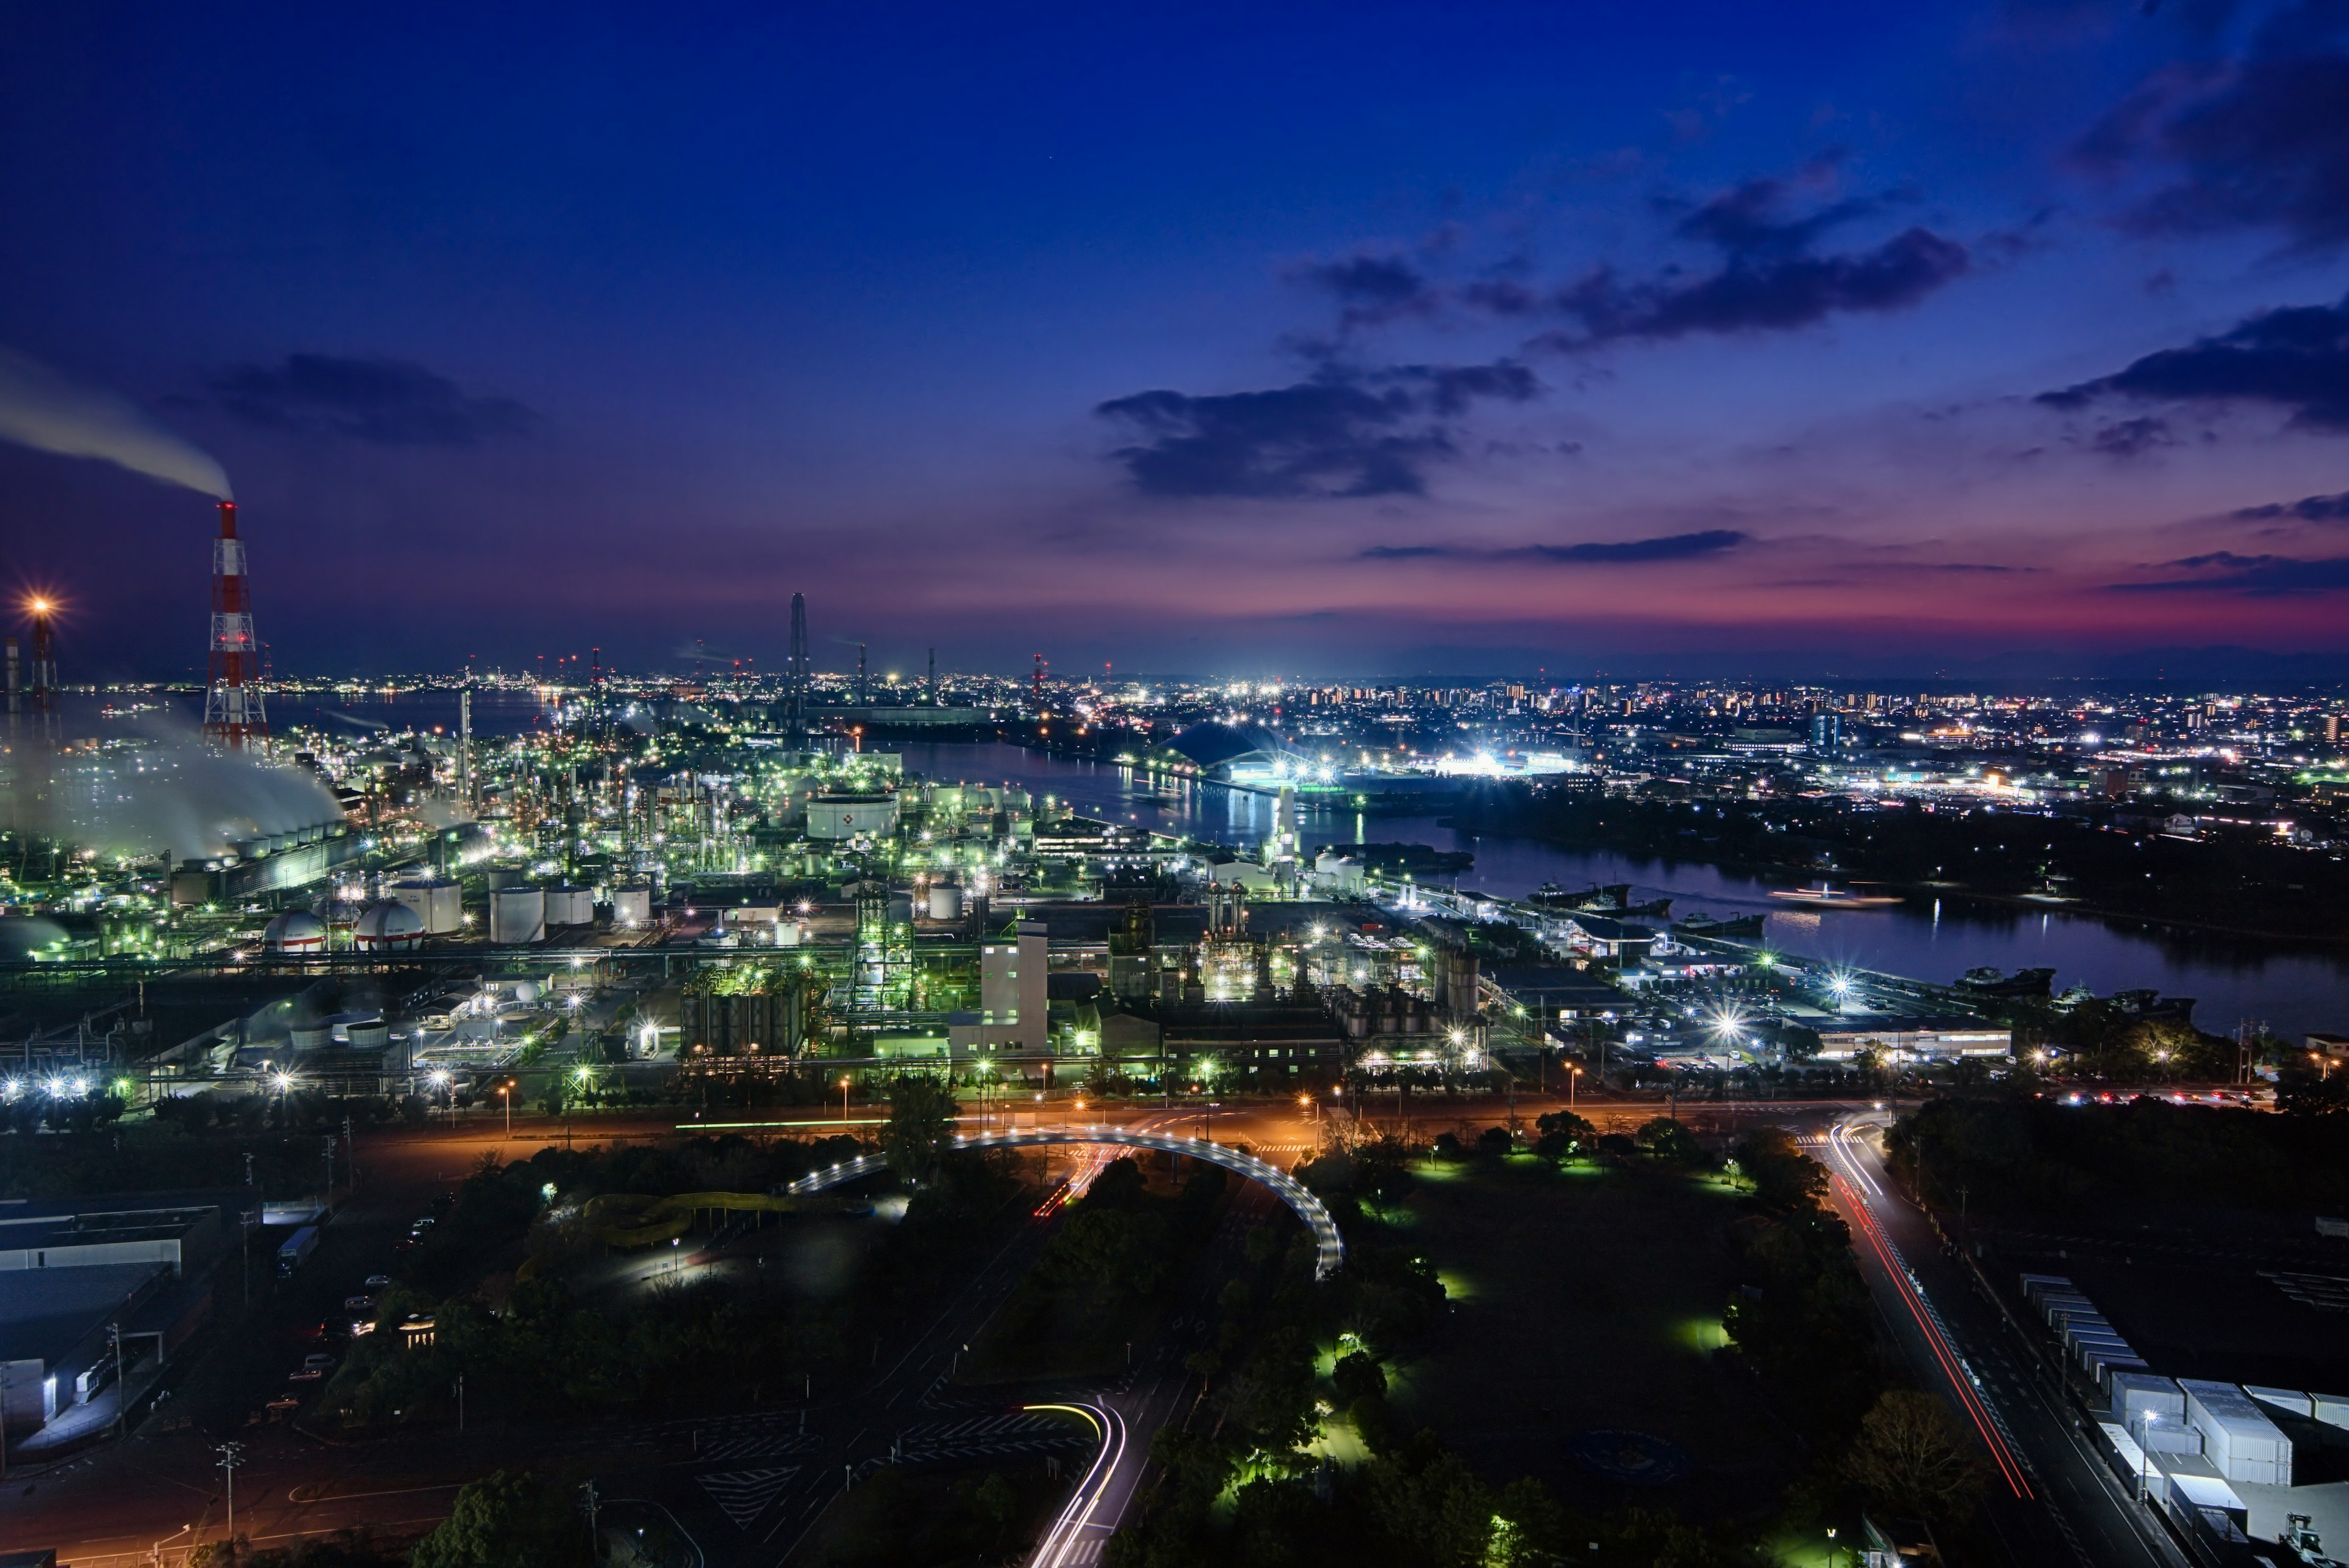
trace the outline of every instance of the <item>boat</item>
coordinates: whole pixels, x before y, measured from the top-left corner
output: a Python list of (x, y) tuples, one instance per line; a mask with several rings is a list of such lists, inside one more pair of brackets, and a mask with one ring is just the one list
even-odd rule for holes
[(2025, 968), (2009, 975), (1996, 967), (1979, 967), (1969, 971), (1957, 981), (1960, 987), (1989, 995), (2006, 997), (2045, 997), (2051, 995), (2054, 968)]
[(1632, 917), (1668, 918), (1671, 901), (1669, 897), (1640, 903), (1632, 902), (1630, 884), (1596, 884), (1577, 893), (1559, 891), (1554, 883), (1547, 883), (1531, 896), (1534, 901), (1559, 907), (1568, 912), (1617, 918)]
[(1685, 935), (1723, 938), (1738, 937), (1760, 937), (1764, 934), (1766, 915), (1759, 913), (1728, 918), (1715, 918), (1701, 912), (1684, 916), (1673, 923), (1676, 929)]
[(1902, 902), (1898, 896), (1879, 894), (1866, 894), (1828, 888), (1806, 888), (1792, 890), (1774, 890), (1770, 896), (1797, 903), (1813, 907), (1840, 909), (1865, 909), (1895, 906)]

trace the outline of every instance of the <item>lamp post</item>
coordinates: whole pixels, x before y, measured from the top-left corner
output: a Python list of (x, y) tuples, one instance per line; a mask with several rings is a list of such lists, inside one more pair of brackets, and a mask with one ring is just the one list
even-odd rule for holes
[(843, 1099), (842, 1119), (844, 1123), (848, 1119), (849, 1098), (852, 1080), (849, 1077), (844, 1076), (840, 1079)]
[(511, 1141), (512, 1093), (512, 1083), (510, 1079), (506, 1084), (501, 1085), (498, 1091), (502, 1103), (504, 1119), (504, 1134), (506, 1140)]
[(1825, 1530), (1828, 1543), (1824, 1560), (1831, 1568), (1835, 1551), (1834, 1543), (1837, 1534), (1837, 1527), (1829, 1526)]
[(1568, 1077), (1569, 1095), (1569, 1114), (1573, 1113), (1576, 1102), (1576, 1081), (1582, 1073), (1582, 1068), (1577, 1064), (1569, 1067)]

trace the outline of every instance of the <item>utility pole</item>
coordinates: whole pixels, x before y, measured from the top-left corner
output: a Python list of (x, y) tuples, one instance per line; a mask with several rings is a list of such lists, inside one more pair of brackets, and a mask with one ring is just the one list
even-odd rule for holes
[[(127, 1437), (128, 1389), (124, 1379), (123, 1349), (119, 1321), (109, 1325), (109, 1339), (115, 1363), (119, 1436)], [(0, 1420), (5, 1420), (5, 1416), (0, 1414)]]
[(347, 1114), (343, 1119), (343, 1135), (346, 1144), (348, 1189), (355, 1193), (357, 1182), (356, 1161), (356, 1141), (353, 1132), (353, 1123), (350, 1116)]
[(226, 1501), (227, 1540), (233, 1544), (235, 1539), (233, 1521), (233, 1476), (235, 1469), (241, 1464), (244, 1454), (244, 1444), (232, 1441), (217, 1445), (215, 1451), (220, 1456), (217, 1464), (226, 1474)]

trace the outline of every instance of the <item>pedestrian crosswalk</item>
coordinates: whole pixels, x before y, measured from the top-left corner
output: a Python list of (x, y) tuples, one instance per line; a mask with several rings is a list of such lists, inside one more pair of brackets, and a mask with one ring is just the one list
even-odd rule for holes
[(916, 1426), (899, 1432), (891, 1449), (895, 1463), (911, 1464), (1038, 1452), (1091, 1445), (1093, 1436), (1062, 1418), (1024, 1412)]
[(695, 1479), (735, 1526), (746, 1532), (797, 1474), (800, 1467), (787, 1466), (700, 1475)]

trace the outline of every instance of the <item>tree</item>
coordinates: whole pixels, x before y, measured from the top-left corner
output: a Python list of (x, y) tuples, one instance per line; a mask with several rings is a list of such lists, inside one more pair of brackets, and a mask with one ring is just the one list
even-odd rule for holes
[(450, 1515), (412, 1549), (409, 1568), (568, 1568), (591, 1562), (587, 1530), (564, 1490), (531, 1473), (500, 1470), (459, 1491)]
[(1537, 1119), (1536, 1129), (1538, 1135), (1535, 1146), (1536, 1153), (1556, 1161), (1590, 1150), (1596, 1143), (1596, 1130), (1588, 1119), (1569, 1111), (1557, 1111), (1545, 1114)]
[(1355, 1351), (1338, 1359), (1334, 1365), (1331, 1382), (1340, 1402), (1350, 1406), (1368, 1395), (1385, 1396), (1388, 1382), (1377, 1359), (1367, 1352)]
[(935, 1078), (908, 1076), (894, 1082), (887, 1096), (892, 1111), (883, 1135), (888, 1165), (903, 1181), (916, 1181), (932, 1172), (951, 1141), (957, 1104), (950, 1089)]
[(1741, 1140), (1736, 1150), (1740, 1167), (1754, 1185), (1756, 1196), (1764, 1206), (1782, 1212), (1816, 1206), (1826, 1199), (1829, 1184), (1826, 1169), (1803, 1153), (1792, 1136), (1780, 1128), (1763, 1128)]
[(1983, 1469), (1938, 1398), (1920, 1392), (1897, 1389), (1885, 1392), (1863, 1418), (1856, 1442), (1841, 1465), (1846, 1477), (1867, 1491), (1873, 1504), (1889, 1511), (1932, 1519), (1948, 1519), (1962, 1512), (1979, 1492), (1984, 1481)]
[(1642, 1125), (1632, 1136), (1640, 1150), (1667, 1163), (1696, 1164), (1703, 1159), (1703, 1153), (1694, 1138), (1682, 1124), (1671, 1118), (1656, 1118)]

